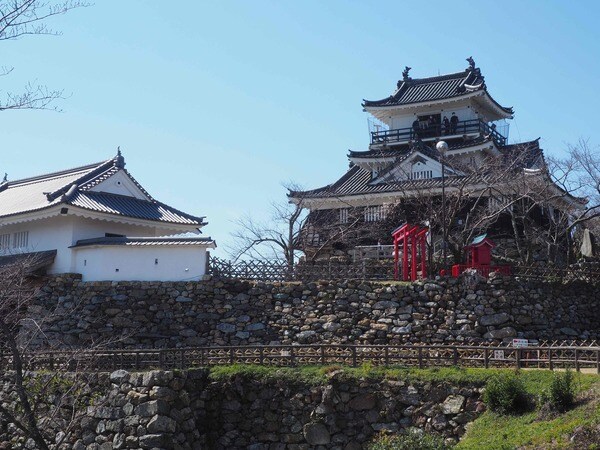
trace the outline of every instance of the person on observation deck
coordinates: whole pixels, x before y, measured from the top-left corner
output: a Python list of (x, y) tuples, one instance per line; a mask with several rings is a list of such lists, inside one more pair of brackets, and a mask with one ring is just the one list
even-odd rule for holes
[(420, 125), (418, 118), (417, 120), (416, 118), (412, 124), (413, 138), (417, 138), (419, 137)]
[(457, 133), (458, 124), (459, 120), (458, 116), (453, 112), (452, 113), (450, 120), (450, 134), (454, 134), (453, 135)]
[(451, 125), (449, 120), (446, 115), (443, 118), (443, 126), (445, 136), (450, 134)]

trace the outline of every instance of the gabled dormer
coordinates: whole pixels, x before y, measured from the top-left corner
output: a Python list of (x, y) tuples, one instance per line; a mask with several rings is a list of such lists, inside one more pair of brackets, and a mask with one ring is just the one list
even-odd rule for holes
[(492, 136), (498, 145), (506, 145), (506, 137), (495, 128), (494, 121), (513, 118), (513, 108), (501, 106), (489, 93), (483, 75), (472, 58), (468, 58), (469, 66), (465, 71), (438, 76), (414, 79), (409, 76), (410, 67), (406, 67), (394, 93), (388, 97), (380, 100), (363, 100), (362, 108), (380, 122), (382, 128), (371, 132), (371, 148), (383, 145), (400, 145), (413, 140), (432, 141), (441, 138), (452, 140), (460, 139), (465, 140), (486, 136)]
[[(442, 175), (442, 163), (430, 152), (421, 151), (416, 149), (402, 158), (398, 158), (394, 163), (389, 165), (386, 169), (380, 172), (373, 179), (371, 184), (388, 183), (392, 183), (413, 180), (420, 180), (440, 178)], [(454, 170), (446, 164), (444, 170), (445, 176), (454, 175), (460, 175)]]

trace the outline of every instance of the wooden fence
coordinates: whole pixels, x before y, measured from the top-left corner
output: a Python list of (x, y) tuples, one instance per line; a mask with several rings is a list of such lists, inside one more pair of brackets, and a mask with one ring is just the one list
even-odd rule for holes
[(246, 279), (260, 281), (306, 281), (352, 279), (377, 280), (392, 280), (394, 275), (393, 264), (382, 264), (376, 261), (365, 260), (353, 263), (345, 263), (333, 260), (319, 261), (312, 263), (300, 263), (290, 269), (286, 261), (278, 260), (262, 260), (238, 261), (234, 262), (211, 256), (209, 260), (208, 273), (217, 277)]
[[(354, 279), (363, 280), (392, 280), (394, 275), (393, 261), (364, 260), (349, 263), (333, 260), (326, 260), (309, 263), (299, 263), (291, 270), (286, 262), (281, 260), (260, 260), (238, 261), (234, 262), (210, 256), (207, 273), (218, 277), (243, 279), (261, 281), (305, 281)], [(548, 267), (532, 266), (511, 266), (510, 275), (524, 279), (561, 282), (577, 280), (589, 282), (600, 282), (600, 271), (596, 268), (578, 268), (560, 269)]]
[[(522, 348), (502, 346), (472, 346), (346, 345), (268, 345), (270, 346), (204, 347), (175, 349), (121, 350), (62, 352), (38, 352), (25, 357), (27, 370), (48, 370), (87, 371), (91, 370), (108, 371), (119, 369), (133, 370), (160, 369), (180, 369), (232, 364), (249, 364), (286, 367), (306, 365), (326, 365), (337, 364), (355, 367), (368, 363), (377, 366), (414, 367), (423, 368), (436, 367), (525, 368), (554, 369), (558, 368), (593, 369), (600, 374), (600, 346), (541, 346)], [(10, 369), (12, 363), (11, 357), (3, 352), (0, 356), (0, 370)]]

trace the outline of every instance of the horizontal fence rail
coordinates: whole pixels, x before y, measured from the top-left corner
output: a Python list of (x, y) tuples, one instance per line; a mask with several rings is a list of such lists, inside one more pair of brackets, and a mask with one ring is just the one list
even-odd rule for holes
[[(193, 348), (136, 350), (52, 351), (31, 353), (24, 358), (27, 370), (95, 371), (165, 369), (181, 369), (233, 364), (248, 364), (283, 367), (338, 364), (356, 367), (362, 365), (412, 367), (424, 368), (433, 367), (525, 368), (554, 369), (560, 368), (593, 369), (600, 374), (600, 346), (540, 346), (520, 348), (505, 346), (487, 346), (355, 345), (269, 345), (263, 346), (199, 347)], [(0, 356), (0, 370), (10, 370), (12, 363), (11, 355), (3, 352)]]

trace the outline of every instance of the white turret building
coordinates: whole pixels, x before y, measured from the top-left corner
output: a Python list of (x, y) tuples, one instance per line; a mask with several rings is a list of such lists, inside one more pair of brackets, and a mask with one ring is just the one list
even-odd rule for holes
[(107, 280), (149, 280), (156, 281), (199, 280), (205, 274), (207, 262), (207, 250), (217, 246), (211, 238), (201, 236), (201, 228), (206, 225), (204, 218), (189, 215), (156, 200), (141, 186), (125, 168), (124, 158), (119, 151), (116, 157), (99, 163), (13, 181), (4, 180), (0, 185), (0, 265), (19, 260), (28, 260), (35, 266), (30, 268), (52, 274), (67, 273), (81, 273), (84, 281)]

